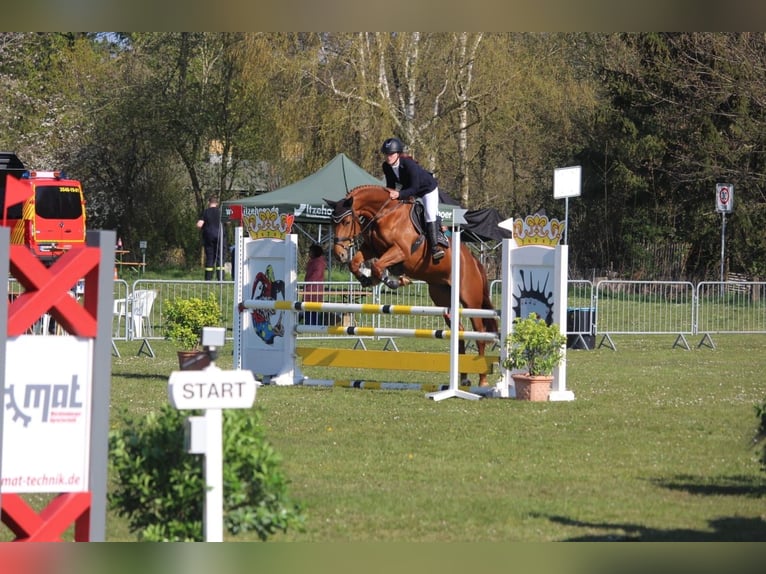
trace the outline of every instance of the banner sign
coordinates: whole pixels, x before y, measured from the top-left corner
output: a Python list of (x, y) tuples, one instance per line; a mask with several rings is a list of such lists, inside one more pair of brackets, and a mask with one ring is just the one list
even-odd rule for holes
[(3, 468), (0, 490), (4, 493), (19, 493), (80, 492), (88, 490), (90, 445), (93, 343), (93, 339), (70, 336), (46, 336), (23, 335), (8, 338), (7, 347), (4, 400), (5, 414), (2, 441)]

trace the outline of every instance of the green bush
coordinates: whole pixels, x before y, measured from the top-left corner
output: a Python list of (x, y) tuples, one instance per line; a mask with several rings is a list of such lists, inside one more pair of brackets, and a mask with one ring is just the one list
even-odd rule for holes
[(166, 303), (163, 312), (165, 320), (165, 338), (176, 343), (180, 350), (189, 351), (198, 350), (201, 343), (202, 331), (203, 327), (216, 327), (221, 325), (222, 319), (222, 314), (214, 293), (210, 293), (206, 300), (197, 297), (185, 298), (178, 298)]
[[(205, 491), (202, 456), (187, 453), (184, 447), (184, 420), (190, 414), (165, 405), (158, 413), (152, 413), (140, 419), (127, 417), (123, 427), (110, 433), (110, 461), (116, 485), (109, 494), (109, 507), (128, 519), (130, 529), (142, 541), (203, 541), (202, 523)], [(286, 532), (290, 527), (303, 531), (304, 518), (300, 505), (292, 502), (287, 493), (287, 481), (280, 469), (281, 459), (264, 438), (258, 411), (238, 410), (223, 411), (223, 471), (224, 525), (231, 535), (253, 530), (262, 541), (278, 531)]]
[(507, 369), (517, 369), (527, 371), (529, 375), (534, 376), (542, 375), (549, 376), (553, 370), (564, 358), (564, 346), (566, 342), (566, 336), (561, 333), (558, 324), (547, 325), (546, 321), (534, 313), (530, 313), (526, 318), (518, 317), (514, 319), (512, 332), (507, 335), (505, 343), (507, 352), (507, 356), (502, 365)]

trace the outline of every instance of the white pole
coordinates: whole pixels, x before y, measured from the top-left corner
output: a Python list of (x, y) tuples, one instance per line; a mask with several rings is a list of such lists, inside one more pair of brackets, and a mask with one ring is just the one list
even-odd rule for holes
[[(221, 408), (212, 408), (204, 410), (205, 422), (205, 449), (204, 476), (206, 488), (203, 517), (205, 540), (209, 542), (223, 542), (223, 424), (223, 417)], [(211, 364), (205, 369), (212, 377), (216, 371), (221, 371), (211, 359)]]
[(460, 325), (460, 284), (461, 232), (460, 224), (466, 222), (463, 216), (466, 210), (453, 209), (451, 246), (452, 266), (450, 315), (451, 319), (450, 352), (450, 382), (448, 390), (425, 394), (427, 397), (437, 401), (452, 397), (473, 400), (481, 399), (480, 395), (460, 390), (459, 385), (460, 374), (459, 369), (459, 338), (458, 333)]
[(725, 241), (726, 219), (726, 214), (725, 211), (722, 215), (722, 220), (721, 243), (721, 252), (720, 275), (720, 281), (723, 282), (724, 280), (725, 256)]
[(204, 472), (207, 489), (205, 499), (204, 518), (205, 541), (210, 542), (223, 542), (223, 441), (222, 432), (223, 418), (221, 409), (205, 409), (206, 427), (206, 446)]
[(460, 274), (461, 226), (453, 224), (452, 243), (452, 281), (450, 309), (451, 323), (450, 352), (450, 390), (457, 391), (459, 387), (459, 349), (458, 345), (459, 341), (458, 333), (461, 320), (460, 315), (460, 301), (459, 297), (460, 285)]

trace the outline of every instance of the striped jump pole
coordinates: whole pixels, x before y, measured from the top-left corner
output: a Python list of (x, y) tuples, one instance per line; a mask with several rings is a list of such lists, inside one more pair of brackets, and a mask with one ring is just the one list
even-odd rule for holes
[[(247, 308), (252, 309), (260, 309), (283, 310), (299, 312), (321, 312), (354, 313), (386, 315), (402, 315), (439, 316), (450, 315), (450, 309), (446, 307), (374, 304), (364, 304), (342, 303), (296, 301), (282, 301), (249, 299), (242, 302), (240, 310)], [(499, 318), (499, 312), (489, 309), (478, 309), (460, 308), (458, 313), (462, 317)]]
[[(329, 326), (295, 325), (295, 333), (310, 333), (317, 334), (363, 336), (392, 337), (403, 337), (437, 339), (451, 339), (451, 329), (414, 329), (347, 326)], [(470, 340), (497, 341), (497, 333), (458, 330), (458, 340)]]

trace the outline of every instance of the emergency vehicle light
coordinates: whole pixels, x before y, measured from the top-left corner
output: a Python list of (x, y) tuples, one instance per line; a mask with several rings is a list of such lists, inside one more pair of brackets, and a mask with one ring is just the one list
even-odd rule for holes
[(59, 171), (31, 171), (31, 178), (54, 178), (58, 179), (62, 176)]

